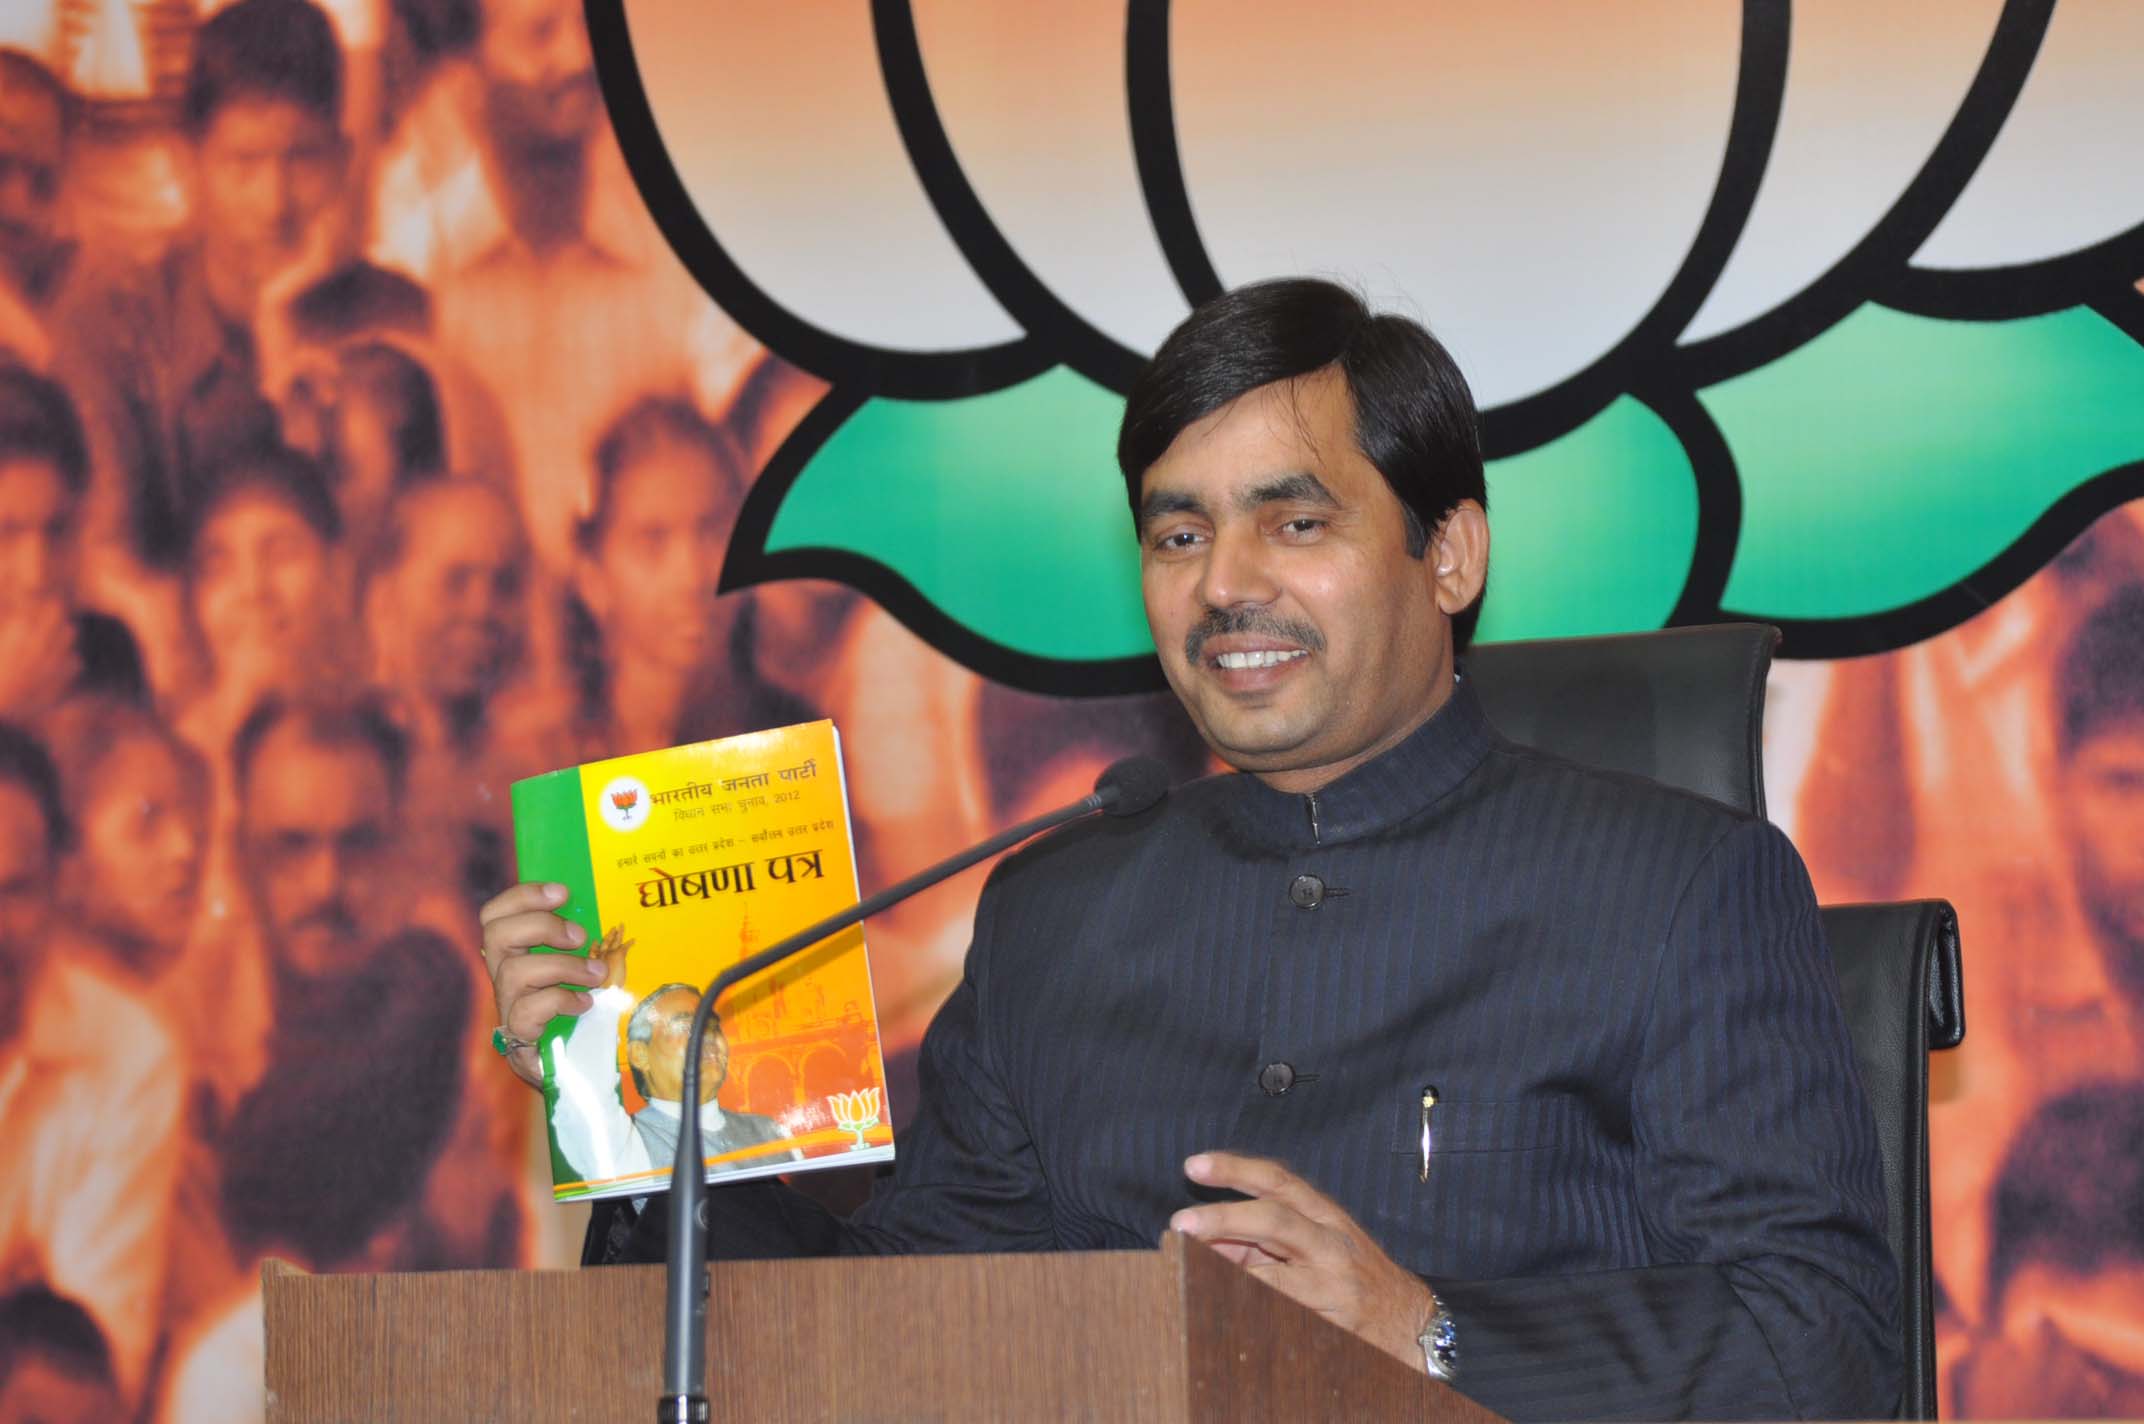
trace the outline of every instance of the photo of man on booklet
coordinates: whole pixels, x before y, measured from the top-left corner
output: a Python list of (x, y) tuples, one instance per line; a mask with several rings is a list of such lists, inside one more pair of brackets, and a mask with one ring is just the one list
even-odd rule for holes
[[(625, 986), (627, 958), (633, 944), (616, 925), (589, 955), (608, 964), (611, 975), (594, 994), (594, 1004), (562, 1041), (558, 1057), (560, 1102), (554, 1117), (561, 1152), (585, 1180), (593, 1182), (667, 1167), (674, 1159), (681, 1115), (685, 1043), (701, 991), (682, 982), (665, 983), (636, 1001)], [(703, 1041), (700, 1086), (701, 1139), (709, 1159), (781, 1140), (788, 1135), (771, 1116), (723, 1109), (716, 1099), (728, 1076), (729, 1044), (717, 1015)], [(618, 1034), (623, 1019), (628, 1069), (643, 1106), (630, 1114), (613, 1086)], [(710, 1171), (727, 1171), (772, 1160), (801, 1161), (801, 1153), (792, 1151), (711, 1164)]]

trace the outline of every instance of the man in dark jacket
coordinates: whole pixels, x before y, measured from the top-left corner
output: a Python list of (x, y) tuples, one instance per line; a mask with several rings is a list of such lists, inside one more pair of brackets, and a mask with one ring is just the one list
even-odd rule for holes
[[(1202, 1239), (1324, 1316), (1514, 1417), (1872, 1417), (1895, 1409), (1899, 1382), (1896, 1273), (1884, 1239), (1883, 1171), (1806, 873), (1783, 835), (1722, 805), (1513, 747), (1495, 734), (1456, 668), (1487, 576), (1489, 539), (1477, 419), (1463, 377), (1429, 333), (1319, 281), (1247, 286), (1199, 309), (1169, 338), (1130, 392), (1118, 450), (1141, 540), (1144, 600), (1164, 673), (1210, 746), (1241, 773), (1194, 783), (1141, 816), (1076, 824), (1003, 863), (982, 898), (965, 975), (924, 1039), (921, 1104), (889, 1184), (851, 1218), (837, 1221), (773, 1185), (723, 1191), (710, 1232), (725, 1255), (1129, 1248), (1172, 1228)], [(520, 952), (578, 942), (551, 914), (558, 888), (524, 885), (487, 906), (486, 948), (506, 1032), (532, 1039), (550, 1014), (579, 1008), (570, 962)], [(655, 1258), (666, 1234), (661, 1202), (601, 1224), (606, 1258)]]

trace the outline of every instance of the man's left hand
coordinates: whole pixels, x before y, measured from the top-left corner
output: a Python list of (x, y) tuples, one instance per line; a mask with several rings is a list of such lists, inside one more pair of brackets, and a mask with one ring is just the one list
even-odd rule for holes
[(1185, 1174), (1199, 1184), (1241, 1192), (1253, 1200), (1207, 1204), (1179, 1210), (1171, 1219), (1170, 1228), (1202, 1241), (1292, 1298), (1418, 1369), (1423, 1364), (1417, 1336), (1433, 1309), (1433, 1296), (1423, 1281), (1393, 1261), (1342, 1208), (1276, 1161), (1226, 1152), (1208, 1152), (1187, 1158)]

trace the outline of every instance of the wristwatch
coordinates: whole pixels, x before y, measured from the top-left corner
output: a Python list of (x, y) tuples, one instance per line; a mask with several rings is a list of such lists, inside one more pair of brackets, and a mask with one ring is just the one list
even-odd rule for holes
[(1431, 1294), (1431, 1311), (1416, 1339), (1422, 1350), (1426, 1373), (1433, 1379), (1450, 1383), (1457, 1376), (1456, 1328), (1453, 1319), (1433, 1290)]

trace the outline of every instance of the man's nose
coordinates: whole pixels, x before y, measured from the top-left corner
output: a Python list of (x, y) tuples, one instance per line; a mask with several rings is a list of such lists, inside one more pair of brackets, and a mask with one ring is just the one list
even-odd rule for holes
[(1216, 531), (1202, 569), (1198, 592), (1206, 606), (1217, 609), (1246, 604), (1257, 605), (1271, 602), (1277, 591), (1269, 560), (1270, 551), (1253, 529), (1238, 527)]
[(278, 586), (278, 570), (271, 559), (259, 558), (247, 572), (245, 587), (250, 601), (260, 605), (272, 605), (280, 601)]
[(303, 890), (307, 900), (317, 905), (340, 902), (347, 879), (347, 856), (335, 846), (321, 846), (305, 857), (301, 865), (294, 869), (293, 878)]
[(291, 156), (271, 165), (265, 198), (274, 221), (278, 238), (287, 242), (296, 240), (302, 233), (304, 213), (300, 196), (302, 181), (298, 170), (303, 160)]
[(8, 580), (11, 587), (43, 593), (53, 589), (59, 582), (60, 559), (58, 549), (49, 541), (41, 539), (19, 540), (10, 554), (14, 564)]
[(201, 849), (201, 835), (198, 829), (182, 816), (168, 815), (164, 819), (155, 843), (157, 850), (165, 860), (172, 862), (191, 863), (198, 860)]

